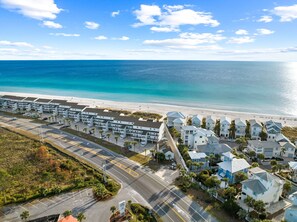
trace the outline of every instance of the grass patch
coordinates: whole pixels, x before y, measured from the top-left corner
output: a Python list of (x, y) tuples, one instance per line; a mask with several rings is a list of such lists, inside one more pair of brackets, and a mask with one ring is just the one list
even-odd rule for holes
[(68, 128), (64, 128), (60, 130), (62, 130), (73, 135), (75, 135), (85, 139), (91, 141), (108, 149), (114, 152), (122, 155), (127, 157), (132, 160), (141, 164), (141, 165), (145, 165), (149, 163), (151, 159), (151, 158), (135, 152), (128, 150), (127, 149), (120, 146), (112, 143), (108, 141), (94, 137), (90, 135)]
[(297, 139), (297, 127), (291, 127), (285, 126), (287, 127), (283, 127), (281, 132), (287, 137), (294, 143)]
[(146, 207), (140, 204), (136, 203), (131, 203), (130, 208), (132, 216), (131, 222), (145, 221), (148, 222), (161, 222), (163, 221), (158, 214), (153, 211), (151, 211)]
[(137, 118), (150, 119), (156, 119), (158, 120), (162, 118), (162, 115), (156, 113), (142, 112), (138, 112), (140, 111), (136, 112), (135, 112), (130, 115)]
[(60, 148), (48, 143), (43, 144), (38, 141), (38, 137), (24, 131), (16, 129), (16, 132), (13, 132), (8, 129), (0, 128), (0, 187), (2, 187), (0, 198), (0, 206), (2, 205), (21, 202), (41, 197), (49, 196), (64, 192), (87, 187), (93, 187), (101, 184), (104, 186), (106, 198), (115, 195), (121, 186), (109, 177), (108, 182), (104, 183), (102, 173), (98, 170), (93, 168), (84, 162), (77, 161), (78, 159), (61, 152)]

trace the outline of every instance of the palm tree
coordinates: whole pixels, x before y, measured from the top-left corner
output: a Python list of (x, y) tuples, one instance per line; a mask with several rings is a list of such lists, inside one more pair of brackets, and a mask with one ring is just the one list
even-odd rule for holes
[(85, 128), (87, 127), (83, 128), (83, 132), (86, 133), (87, 133), (87, 128)]
[(23, 211), (20, 215), (21, 219), (25, 221), (27, 221), (27, 220), (29, 217), (30, 216), (29, 211)]
[(132, 141), (131, 144), (133, 145), (134, 151), (135, 153), (135, 148), (138, 143), (137, 141)]
[(238, 218), (242, 220), (246, 218), (247, 214), (247, 212), (245, 210), (241, 209), (237, 212), (237, 216), (240, 217)]
[(103, 130), (99, 130), (98, 132), (101, 138), (102, 138), (103, 132)]
[(144, 149), (145, 155), (146, 156), (147, 149)]
[(253, 207), (255, 201), (252, 197), (248, 196), (247, 196), (245, 200), (244, 199), (244, 203), (248, 206), (248, 215), (249, 213), (250, 207)]
[(81, 221), (86, 220), (86, 217), (82, 212), (78, 214), (77, 219), (79, 222), (83, 222)]
[(113, 216), (115, 211), (116, 211), (116, 207), (115, 206), (111, 206), (110, 210), (112, 213)]
[(114, 137), (116, 142), (116, 144), (117, 144), (119, 136), (118, 135), (114, 135), (116, 136)]
[(283, 196), (287, 196), (288, 192), (292, 189), (292, 183), (288, 181), (287, 180), (283, 186)]
[(65, 217), (72, 215), (72, 211), (70, 210), (66, 210), (63, 214), (64, 218)]
[(192, 169), (193, 162), (191, 160), (187, 160), (186, 163), (190, 170)]
[(108, 142), (111, 135), (111, 133), (107, 133), (106, 135), (108, 139)]
[(281, 158), (286, 152), (286, 149), (283, 147), (282, 146), (280, 153)]

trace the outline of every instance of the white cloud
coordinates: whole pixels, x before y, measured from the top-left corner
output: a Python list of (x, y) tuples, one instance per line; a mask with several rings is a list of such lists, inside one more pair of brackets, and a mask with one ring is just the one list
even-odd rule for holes
[(133, 25), (135, 27), (143, 26), (146, 25), (153, 25), (156, 23), (155, 16), (160, 16), (161, 14), (161, 10), (159, 6), (155, 5), (143, 5), (143, 3), (140, 7), (140, 10), (135, 10), (134, 13), (136, 16), (136, 17), (140, 22)]
[(257, 20), (257, 22), (261, 22), (268, 23), (273, 21), (273, 20), (272, 16), (261, 16), (261, 18)]
[(159, 6), (155, 5), (144, 5), (142, 4), (139, 10), (135, 10), (134, 13), (136, 17), (139, 22), (134, 24), (133, 27), (136, 27), (148, 25), (152, 25), (156, 27), (160, 26), (161, 28), (166, 27), (172, 27), (173, 32), (180, 27), (178, 26), (187, 25), (207, 25), (213, 27), (217, 27), (220, 23), (216, 20), (214, 20), (211, 13), (199, 11), (195, 11), (186, 7), (182, 5), (176, 5), (172, 6), (164, 5), (163, 10)]
[(274, 31), (267, 29), (261, 28), (263, 29), (257, 29), (257, 34), (262, 35), (269, 35), (274, 33)]
[(24, 42), (14, 42), (3, 40), (4, 41), (0, 41), (0, 46), (7, 46), (22, 47), (33, 47), (30, 43)]
[(113, 38), (113, 40), (117, 40), (126, 41), (130, 39), (130, 38), (126, 36), (123, 36), (119, 38)]
[(100, 40), (105, 40), (109, 39), (105, 36), (101, 35), (96, 37), (93, 39)]
[(235, 34), (238, 35), (248, 35), (248, 31), (243, 29), (240, 29), (236, 31)]
[(85, 27), (89, 29), (98, 29), (100, 25), (98, 23), (90, 21), (86, 21), (85, 23)]
[(180, 30), (174, 27), (169, 26), (167, 27), (160, 27), (154, 26), (150, 28), (151, 31), (158, 32), (176, 32), (180, 31)]
[(234, 44), (238, 44), (251, 43), (255, 41), (255, 39), (248, 36), (243, 36), (245, 37), (233, 37), (229, 39), (228, 43)]
[(170, 48), (191, 49), (198, 49), (202, 50), (211, 49), (217, 49), (221, 48), (215, 45), (205, 45), (201, 46), (200, 44), (213, 44), (226, 38), (220, 34), (202, 33), (189, 33), (185, 32), (187, 33), (181, 33), (178, 38), (165, 39), (161, 40), (146, 40), (142, 43), (148, 45), (158, 46), (162, 46)]
[(80, 35), (81, 34), (77, 34), (63, 33), (50, 33), (50, 35), (57, 36), (72, 37), (79, 37)]
[(63, 27), (61, 24), (53, 22), (54, 21), (43, 21), (43, 26), (45, 26), (49, 28), (58, 29), (64, 28)]
[(281, 6), (275, 7), (272, 11), (274, 14), (280, 17), (280, 21), (283, 22), (289, 22), (294, 20), (297, 19), (297, 4), (290, 6)]
[(59, 8), (58, 8), (54, 1), (55, 0), (0, 0), (2, 7), (16, 12), (30, 18), (41, 20), (46, 19), (55, 19), (57, 15), (58, 14), (63, 10)]
[(113, 11), (111, 14), (112, 17), (115, 17), (119, 15), (120, 13), (119, 9), (118, 11)]
[(224, 33), (226, 31), (222, 30), (218, 30), (217, 33)]

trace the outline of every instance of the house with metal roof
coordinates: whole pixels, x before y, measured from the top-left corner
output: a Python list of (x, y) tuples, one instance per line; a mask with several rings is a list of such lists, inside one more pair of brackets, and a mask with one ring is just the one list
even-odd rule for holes
[(261, 133), (262, 129), (263, 126), (262, 126), (261, 122), (257, 121), (259, 120), (252, 119), (249, 121), (250, 125), (250, 131), (251, 139), (254, 139), (258, 140), (260, 139), (259, 134)]
[(198, 115), (193, 115), (191, 121), (192, 119), (192, 125), (196, 127), (201, 127), (202, 121), (202, 117)]
[(244, 137), (246, 133), (246, 125), (247, 127), (246, 121), (239, 119), (241, 118), (236, 118), (235, 121), (235, 137)]
[(211, 130), (213, 130), (215, 126), (216, 121), (213, 117), (209, 115), (209, 116), (206, 117), (206, 129)]
[(249, 196), (256, 200), (261, 200), (265, 203), (267, 207), (274, 203), (278, 202), (282, 193), (283, 189), (284, 181), (277, 177), (258, 167), (257, 167), (250, 169), (248, 172), (248, 179), (241, 182), (242, 186), (242, 190), (241, 197), (242, 200), (246, 199), (247, 196)]
[(248, 140), (248, 142), (247, 149), (251, 151), (255, 151), (256, 154), (263, 154), (265, 158), (279, 157), (280, 155), (281, 147), (277, 142), (273, 141), (266, 141), (252, 140)]
[(225, 152), (227, 153), (223, 153), (223, 162), (218, 163), (218, 167), (219, 167), (217, 175), (220, 178), (228, 178), (228, 182), (231, 183), (237, 182), (235, 180), (235, 177), (236, 173), (240, 172), (247, 173), (248, 169), (250, 166), (248, 162), (244, 159), (238, 159), (230, 152)]
[(185, 121), (186, 117), (183, 113), (175, 111), (170, 111), (172, 112), (169, 112), (166, 114), (167, 118), (167, 126), (170, 127), (174, 127), (174, 125), (173, 121), (178, 118), (179, 118)]
[(223, 137), (227, 137), (225, 138), (229, 137), (229, 131), (231, 123), (231, 119), (225, 116), (223, 117), (221, 117), (220, 120), (220, 136)]
[(193, 165), (192, 165), (190, 169), (192, 170), (196, 170), (209, 167), (209, 162), (207, 160), (207, 156), (206, 154), (202, 152), (192, 151), (188, 151), (188, 153), (192, 162), (201, 163), (202, 163), (201, 167), (200, 167)]
[(280, 132), (281, 134), (282, 124), (280, 122), (276, 122), (271, 120), (267, 121), (266, 120), (265, 125), (266, 131), (268, 135), (267, 140), (273, 141)]

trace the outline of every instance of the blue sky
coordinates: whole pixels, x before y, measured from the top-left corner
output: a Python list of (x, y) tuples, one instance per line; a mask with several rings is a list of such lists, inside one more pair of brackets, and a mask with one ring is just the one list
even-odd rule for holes
[(0, 59), (180, 59), (203, 60), (248, 60), (297, 61), (297, 1), (289, 0), (284, 1), (258, 0), (206, 0), (159, 1), (97, 0), (0, 0)]

